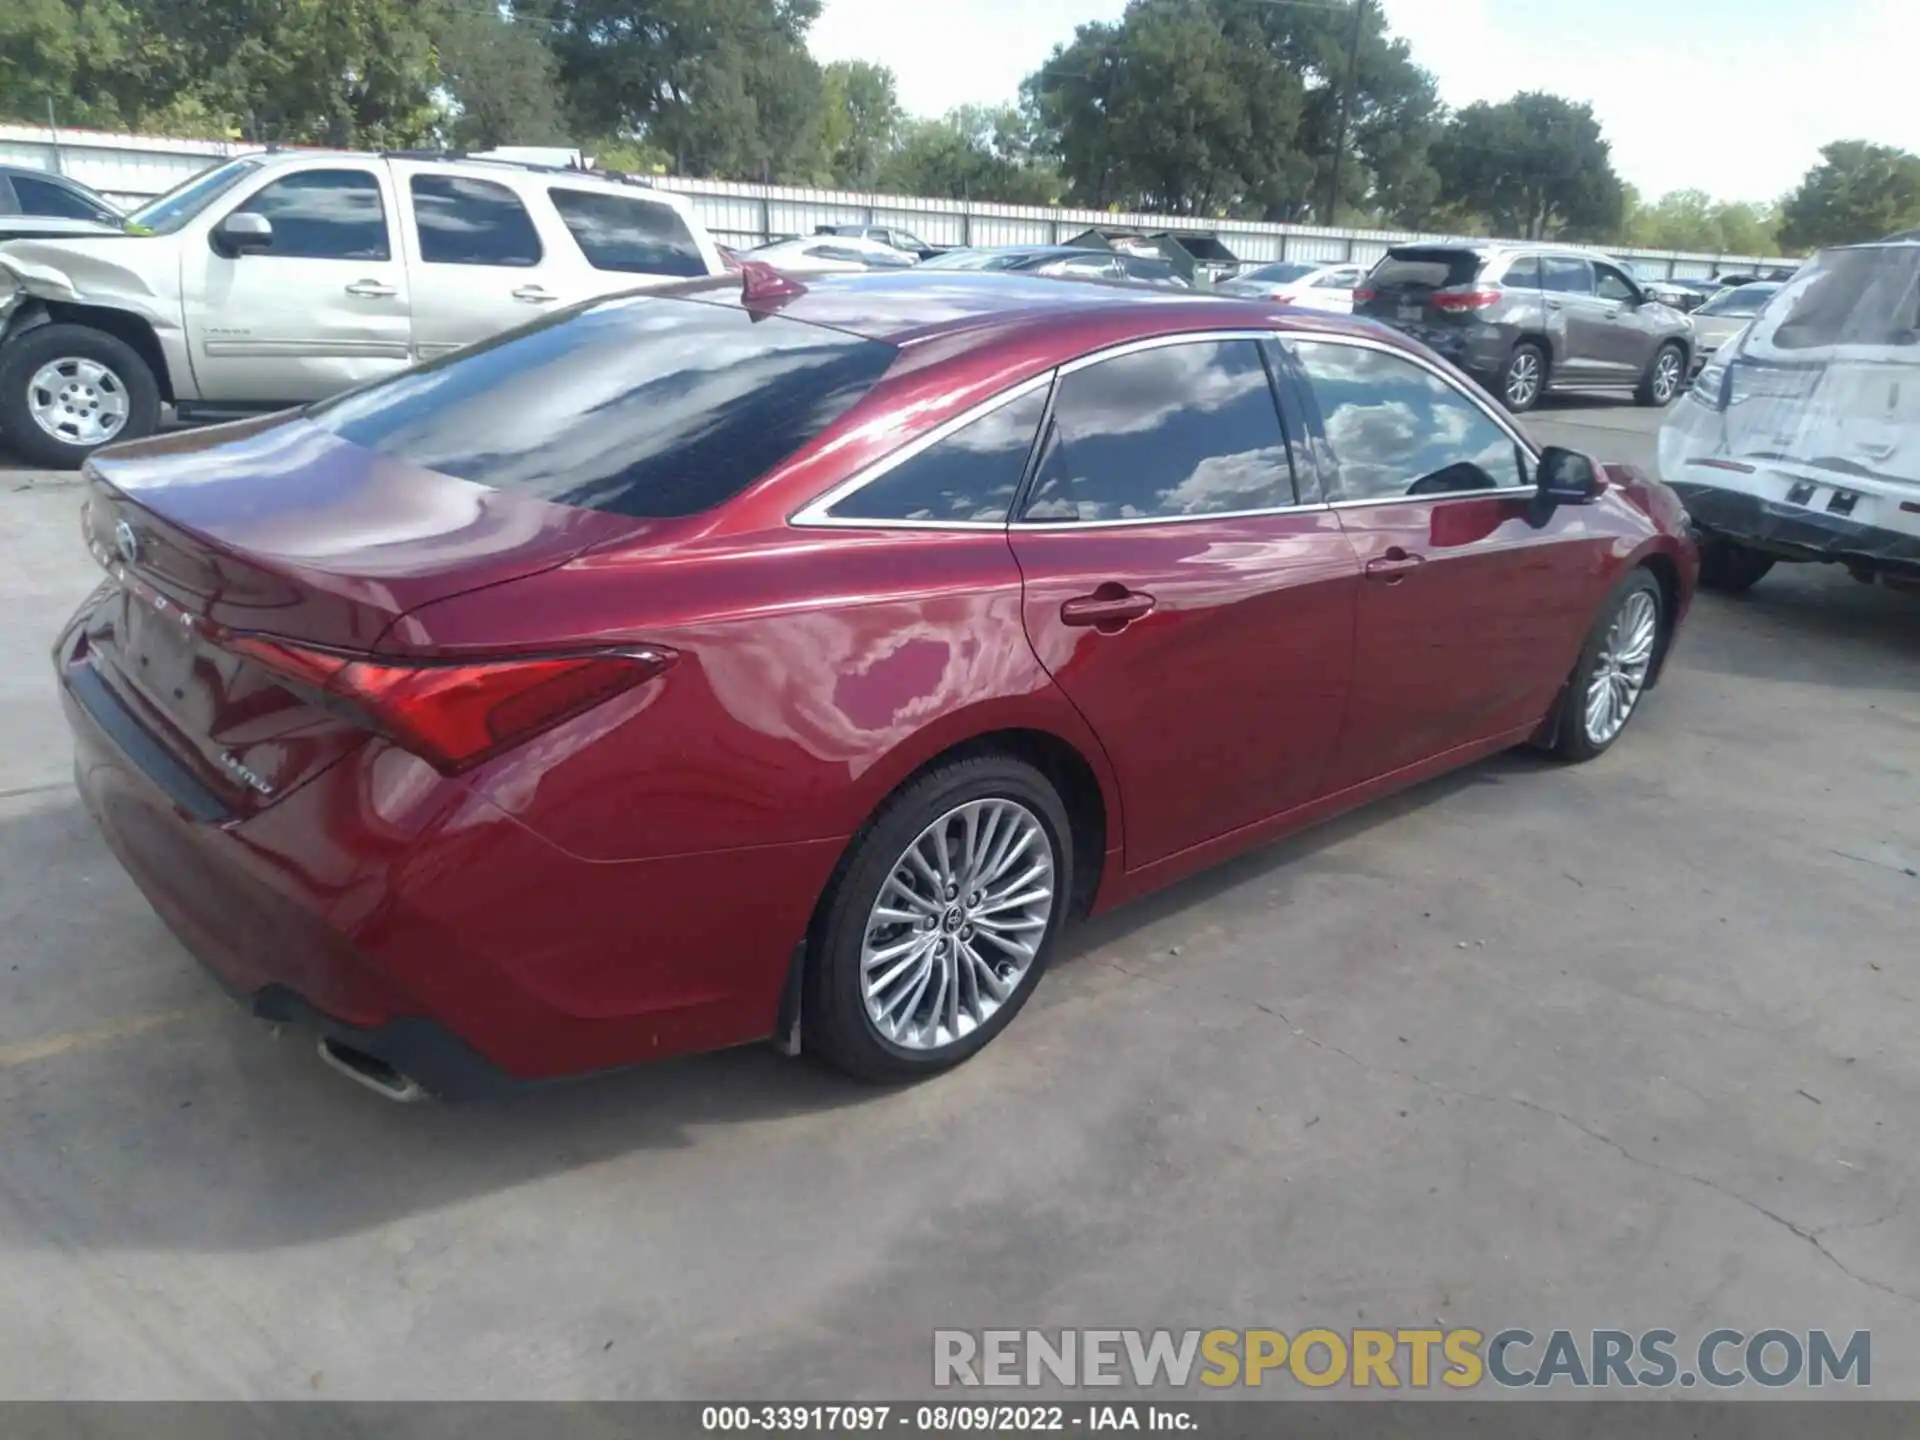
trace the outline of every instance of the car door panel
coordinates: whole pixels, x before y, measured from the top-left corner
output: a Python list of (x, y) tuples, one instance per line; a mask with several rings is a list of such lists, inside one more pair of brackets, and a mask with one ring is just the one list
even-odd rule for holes
[(1367, 341), (1286, 342), (1322, 475), (1363, 577), (1356, 604), (1353, 676), (1341, 741), (1327, 773), (1328, 788), (1345, 789), (1533, 724), (1544, 718), (1566, 673), (1568, 635), (1576, 633), (1591, 603), (1591, 576), (1608, 543), (1583, 507), (1541, 508), (1528, 484), (1530, 454), (1493, 410), (1413, 358)]
[(396, 167), (396, 186), (402, 191), (403, 221), (413, 293), (412, 345), (419, 359), (430, 359), (530, 321), (576, 297), (558, 273), (564, 268), (553, 235), (542, 230), (526, 197), (503, 178), (481, 178), (420, 167)]
[(264, 214), (276, 231), (269, 249), (237, 256), (222, 255), (210, 242), (182, 246), (181, 275), (183, 315), (197, 390), (207, 401), (263, 404), (314, 400), (403, 368), (411, 361), (409, 280), (396, 233), (394, 197), (386, 165), (329, 161), (304, 170), (278, 172), (220, 210), (221, 217), (244, 211)]
[[(1142, 867), (1310, 800), (1321, 792), (1347, 698), (1357, 580), (1352, 548), (1330, 510), (1094, 530), (1014, 528), (1010, 536), (1025, 578), (1026, 630), (1042, 663), (1099, 736), (1115, 768), (1127, 814), (1127, 868)], [(1107, 587), (1151, 599), (1152, 609), (1130, 623), (1076, 624), (1069, 608)]]
[(1302, 804), (1319, 794), (1345, 708), (1358, 577), (1352, 548), (1330, 510), (1293, 486), (1293, 466), (1258, 341), (1248, 337), (1198, 337), (1106, 357), (1061, 373), (1023, 514), (1008, 535), (1023, 574), (1026, 632), (1041, 662), (1099, 737), (1118, 777), (1126, 819), (1126, 868), (1148, 866)]
[(1615, 382), (1635, 381), (1647, 368), (1662, 337), (1653, 308), (1640, 302), (1638, 290), (1626, 276), (1612, 267), (1596, 264), (1596, 297), (1603, 310), (1606, 323), (1604, 343), (1605, 358)]

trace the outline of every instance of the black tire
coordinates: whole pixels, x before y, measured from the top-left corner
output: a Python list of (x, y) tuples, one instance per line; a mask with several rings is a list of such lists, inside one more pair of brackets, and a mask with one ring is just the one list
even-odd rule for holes
[(1664, 408), (1688, 387), (1688, 364), (1684, 347), (1674, 342), (1666, 342), (1656, 350), (1638, 384), (1635, 393), (1636, 402), (1642, 406)]
[[(159, 424), (161, 400), (157, 381), (149, 365), (131, 346), (112, 334), (85, 325), (53, 324), (26, 331), (0, 351), (0, 438), (29, 464), (58, 469), (77, 469), (100, 444), (135, 439), (151, 434)], [(50, 363), (68, 359), (95, 362), (105, 368), (125, 396), (126, 420), (108, 442), (84, 443), (66, 442), (43, 428), (33, 413), (29, 390), (36, 373)]]
[(1700, 541), (1700, 567), (1699, 582), (1703, 587), (1728, 594), (1742, 594), (1749, 590), (1772, 569), (1776, 562), (1774, 557), (1725, 539), (1707, 538)]
[[(1014, 1019), (1040, 981), (1072, 896), (1072, 839), (1069, 818), (1056, 790), (1035, 767), (1009, 756), (988, 754), (955, 759), (928, 771), (896, 793), (853, 841), (830, 883), (809, 938), (802, 1011), (803, 1047), (851, 1076), (874, 1084), (912, 1080), (944, 1071), (976, 1054)], [(887, 878), (923, 830), (959, 806), (982, 799), (1014, 800), (1036, 817), (1053, 848), (1054, 895), (1043, 938), (1013, 993), (971, 1033), (934, 1050), (904, 1048), (883, 1035), (868, 1014), (862, 991), (861, 960), (868, 916)]]
[[(1552, 752), (1562, 760), (1577, 763), (1592, 760), (1610, 749), (1631, 723), (1658, 664), (1668, 624), (1664, 594), (1657, 580), (1646, 570), (1635, 570), (1618, 584), (1601, 607), (1567, 685)], [(1646, 680), (1617, 731), (1602, 741), (1596, 741), (1587, 728), (1585, 704), (1615, 623), (1632, 597), (1643, 594), (1651, 599), (1656, 630), (1655, 644), (1648, 665)]]
[[(1517, 414), (1531, 410), (1546, 391), (1550, 382), (1551, 360), (1543, 346), (1533, 341), (1521, 341), (1515, 345), (1507, 361), (1496, 378), (1494, 388), (1497, 396), (1508, 411)], [(1526, 383), (1531, 375), (1531, 384)]]

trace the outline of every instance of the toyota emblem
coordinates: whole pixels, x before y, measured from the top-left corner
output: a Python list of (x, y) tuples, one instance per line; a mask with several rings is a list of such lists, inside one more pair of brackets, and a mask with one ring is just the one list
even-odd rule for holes
[(124, 565), (132, 566), (137, 563), (139, 552), (139, 539), (130, 522), (122, 520), (115, 526), (114, 539), (115, 551), (119, 559)]

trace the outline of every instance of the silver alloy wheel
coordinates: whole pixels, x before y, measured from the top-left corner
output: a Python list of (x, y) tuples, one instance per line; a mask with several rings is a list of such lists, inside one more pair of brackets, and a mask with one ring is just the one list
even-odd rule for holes
[(1643, 692), (1658, 639), (1658, 609), (1650, 593), (1636, 589), (1627, 595), (1596, 660), (1586, 699), (1585, 720), (1587, 739), (1597, 747), (1611, 742), (1625, 726)]
[(1521, 349), (1514, 354), (1510, 361), (1505, 380), (1505, 396), (1512, 405), (1523, 408), (1531, 404), (1539, 394), (1541, 382), (1541, 365), (1537, 352), (1531, 349)]
[(95, 359), (66, 357), (50, 361), (35, 372), (28, 384), (28, 405), (33, 418), (44, 432), (65, 444), (92, 446), (108, 442), (123, 429), (129, 416), (130, 403), (126, 386), (116, 373)]
[(1672, 400), (1680, 385), (1682, 361), (1678, 352), (1670, 348), (1663, 348), (1655, 363), (1651, 392), (1657, 404), (1664, 405)]
[(868, 1017), (882, 1038), (906, 1050), (935, 1051), (961, 1040), (987, 1022), (1024, 984), (1046, 934), (1055, 902), (1053, 844), (1037, 815), (1012, 799), (990, 798), (959, 805), (928, 825), (895, 862), (866, 920), (861, 953), (861, 989)]

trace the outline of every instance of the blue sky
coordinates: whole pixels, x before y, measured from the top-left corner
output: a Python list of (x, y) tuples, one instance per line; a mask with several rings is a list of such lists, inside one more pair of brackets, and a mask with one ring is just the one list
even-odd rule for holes
[[(1623, 177), (1650, 195), (1693, 186), (1728, 199), (1769, 200), (1792, 188), (1829, 139), (1866, 138), (1920, 152), (1919, 4), (1905, 0), (1379, 0), (1392, 30), (1410, 41), (1416, 58), (1436, 74), (1443, 98), (1453, 105), (1505, 98), (1520, 89), (1545, 89), (1594, 104)], [(917, 114), (936, 114), (960, 103), (1010, 101), (1021, 79), (1081, 22), (1118, 16), (1126, 0), (827, 0), (812, 43), (820, 59), (869, 58), (894, 68), (904, 105)]]

